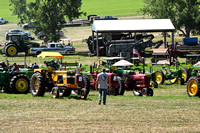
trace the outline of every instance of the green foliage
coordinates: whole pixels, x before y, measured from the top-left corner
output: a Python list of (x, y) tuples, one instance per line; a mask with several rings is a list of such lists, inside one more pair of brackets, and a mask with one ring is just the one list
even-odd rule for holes
[(35, 21), (34, 25), (36, 28), (35, 33), (39, 33), (40, 32), (44, 33), (47, 38), (52, 42), (52, 41), (56, 42), (60, 39), (60, 35), (57, 33), (61, 30), (65, 23), (65, 17), (66, 17), (71, 21), (74, 19), (78, 18), (78, 17), (85, 12), (80, 12), (81, 4), (82, 4), (81, 0), (37, 0), (30, 2), (26, 2), (26, 0), (21, 0), (22, 4), (21, 3), (20, 5), (18, 0), (11, 0), (11, 5), (13, 5), (13, 6), (12, 10), (14, 15), (17, 15), (21, 22), (28, 21)]
[(144, 2), (146, 5), (141, 10), (142, 13), (145, 14), (152, 16), (154, 18), (160, 19), (165, 18), (170, 18), (173, 23), (176, 29), (181, 31), (184, 35), (186, 37), (190, 37), (191, 32), (194, 33), (199, 33), (200, 29), (200, 25), (199, 27), (200, 21), (200, 1), (198, 0), (155, 0), (145, 0)]

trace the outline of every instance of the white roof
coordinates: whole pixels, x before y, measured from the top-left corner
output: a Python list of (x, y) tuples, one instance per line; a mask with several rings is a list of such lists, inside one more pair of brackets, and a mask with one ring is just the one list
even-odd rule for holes
[(94, 20), (92, 27), (92, 31), (97, 32), (162, 32), (167, 31), (165, 32), (170, 32), (175, 30), (174, 26), (171, 21), (170, 19), (140, 19), (138, 20)]

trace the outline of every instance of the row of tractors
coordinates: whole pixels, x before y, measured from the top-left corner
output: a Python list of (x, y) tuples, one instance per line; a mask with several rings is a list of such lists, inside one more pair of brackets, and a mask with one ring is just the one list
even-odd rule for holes
[[(66, 68), (58, 68), (58, 62), (52, 61), (46, 61), (46, 69), (20, 68), (19, 71), (12, 71), (10, 65), (3, 62), (0, 63), (0, 79), (1, 77), (0, 86), (0, 90), (7, 93), (27, 94), (27, 93), (31, 92), (33, 96), (44, 96), (45, 92), (51, 92), (53, 98), (57, 98), (66, 96), (70, 96), (71, 92), (73, 91), (78, 94), (81, 98), (86, 99), (90, 91), (91, 90), (95, 90), (95, 86), (97, 77), (100, 72), (94, 70), (95, 65), (90, 67), (90, 71), (77, 72), (76, 70), (66, 70)], [(135, 96), (153, 96), (154, 92), (152, 88), (157, 88), (159, 84), (163, 84), (165, 80), (169, 80), (170, 83), (177, 83), (182, 85), (187, 81), (187, 88), (188, 96), (199, 96), (199, 84), (200, 80), (199, 73), (199, 65), (192, 68), (172, 69), (163, 67), (164, 72), (160, 70), (145, 72), (144, 68), (136, 73), (136, 69), (127, 70), (121, 67), (116, 67), (112, 66), (108, 68), (107, 73), (109, 76), (109, 82), (108, 95), (124, 95), (125, 90), (131, 90)]]

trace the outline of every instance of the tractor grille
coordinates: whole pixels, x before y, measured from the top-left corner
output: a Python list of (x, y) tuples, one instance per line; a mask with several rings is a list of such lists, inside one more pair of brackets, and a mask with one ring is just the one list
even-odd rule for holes
[(67, 84), (75, 84), (75, 75), (73, 74), (68, 74), (67, 77)]

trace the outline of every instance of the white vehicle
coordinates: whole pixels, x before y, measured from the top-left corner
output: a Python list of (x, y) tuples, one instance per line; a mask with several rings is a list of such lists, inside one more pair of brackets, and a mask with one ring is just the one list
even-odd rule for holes
[(5, 24), (9, 22), (5, 19), (3, 18), (2, 18), (0, 18), (0, 24)]
[(10, 30), (7, 34), (18, 34), (30, 36), (32, 34), (30, 32), (22, 30), (16, 29), (12, 29), (14, 30)]
[(31, 48), (31, 52), (29, 53), (34, 54), (36, 54), (37, 55), (41, 53), (42, 52), (58, 52), (62, 54), (74, 54), (75, 52), (75, 48), (71, 46), (65, 46), (64, 44), (60, 43), (50, 43), (49, 42), (48, 47)]

